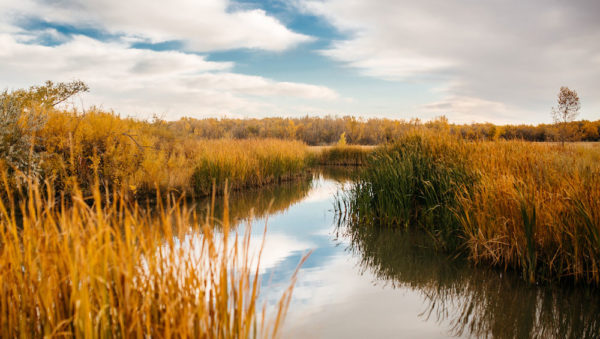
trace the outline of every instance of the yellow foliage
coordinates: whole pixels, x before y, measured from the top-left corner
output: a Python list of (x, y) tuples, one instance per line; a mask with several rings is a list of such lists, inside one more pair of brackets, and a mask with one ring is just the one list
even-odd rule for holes
[(44, 188), (30, 181), (27, 195), (21, 199), (20, 209), (13, 209), (0, 199), (0, 329), (0, 336), (8, 338), (19, 337), (134, 338), (152, 337), (165, 338), (247, 338), (259, 336), (276, 337), (290, 301), (295, 275), (275, 306), (275, 315), (268, 321), (258, 302), (260, 291), (259, 260), (250, 248), (250, 229), (245, 236), (230, 235), (226, 206), (223, 213), (224, 219), (216, 233), (213, 218), (202, 220), (182, 202), (158, 201), (151, 211), (129, 203), (122, 192), (116, 191), (112, 197), (103, 199), (97, 184), (91, 191), (93, 198), (88, 202), (78, 190), (67, 200), (55, 201), (52, 184)]
[(227, 178), (232, 189), (261, 185), (294, 177), (303, 173), (309, 161), (307, 148), (302, 142), (273, 139), (260, 139), (237, 140), (233, 139), (211, 140), (197, 138), (189, 128), (188, 133), (176, 134), (163, 122), (152, 123), (128, 118), (122, 118), (115, 114), (92, 109), (84, 114), (52, 110), (48, 113), (46, 124), (40, 132), (41, 147), (44, 151), (43, 169), (48, 176), (52, 176), (65, 188), (73, 188), (75, 183), (87, 191), (97, 172), (103, 186), (117, 185), (124, 188), (134, 186), (139, 194), (148, 193), (159, 187), (162, 191), (175, 190), (183, 192), (203, 194), (209, 193), (214, 179), (221, 186)]
[[(565, 148), (555, 144), (521, 142), (517, 141), (466, 143), (465, 150), (472, 168), (478, 173), (480, 178), (471, 192), (465, 192), (460, 199), (460, 210), (464, 211), (461, 221), (466, 231), (471, 255), (476, 260), (491, 261), (505, 266), (526, 267), (527, 274), (554, 275), (560, 277), (569, 276), (600, 285), (600, 148), (573, 144)], [(527, 235), (527, 224), (531, 224), (531, 234)]]

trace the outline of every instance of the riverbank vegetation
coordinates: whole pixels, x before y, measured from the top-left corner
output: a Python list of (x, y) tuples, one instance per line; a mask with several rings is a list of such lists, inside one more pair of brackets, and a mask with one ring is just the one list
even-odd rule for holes
[(56, 85), (51, 83), (41, 87), (34, 87), (28, 91), (5, 92), (1, 95), (2, 133), (0, 140), (0, 151), (3, 155), (0, 165), (6, 167), (10, 177), (16, 180), (14, 174), (19, 172), (41, 180), (51, 179), (59, 192), (72, 192), (76, 186), (89, 194), (94, 177), (98, 176), (103, 187), (119, 186), (137, 196), (152, 195), (157, 188), (164, 192), (175, 191), (192, 195), (209, 195), (215, 181), (219, 188), (228, 179), (230, 189), (235, 190), (287, 180), (304, 175), (312, 159), (306, 145), (299, 141), (274, 139), (248, 139), (242, 140), (228, 139), (210, 140), (187, 133), (179, 133), (162, 120), (146, 121), (121, 117), (115, 113), (94, 109), (83, 112), (59, 109), (48, 103), (60, 100), (50, 94), (58, 91), (64, 84)]
[[(206, 195), (210, 193), (213, 181), (222, 184), (227, 178), (232, 191), (291, 179), (305, 174), (311, 164), (363, 165), (371, 149), (357, 145), (385, 144), (403, 137), (415, 129), (470, 140), (500, 140), (504, 139), (545, 140), (558, 140), (558, 125), (540, 125), (534, 128), (519, 126), (498, 126), (489, 124), (455, 125), (442, 118), (429, 122), (376, 119), (362, 120), (349, 117), (337, 118), (319, 118), (211, 119), (197, 120), (184, 118), (178, 121), (169, 122), (156, 118), (150, 121), (122, 117), (115, 113), (94, 108), (83, 111), (62, 106), (72, 95), (89, 90), (80, 80), (69, 83), (51, 83), (1, 94), (0, 152), (3, 156), (1, 161), (11, 174), (17, 171), (43, 179), (52, 179), (59, 191), (70, 191), (75, 185), (88, 192), (96, 172), (103, 187), (119, 186), (130, 191), (136, 196), (152, 195), (157, 187), (163, 192), (175, 191), (191, 195)], [(600, 122), (584, 122), (562, 124), (561, 129), (568, 129), (569, 140), (598, 140)], [(306, 145), (324, 145), (331, 145), (319, 148), (320, 152), (310, 152)]]
[(338, 145), (332, 146), (316, 146), (312, 149), (316, 154), (317, 162), (321, 165), (346, 166), (361, 166), (365, 164), (368, 157), (376, 148), (373, 146), (349, 145), (344, 144), (342, 145)]
[(421, 121), (420, 119), (402, 120), (375, 118), (364, 119), (351, 116), (337, 117), (306, 117), (300, 118), (222, 119), (211, 118), (201, 119), (185, 118), (168, 123), (170, 127), (182, 133), (189, 133), (211, 139), (226, 138), (242, 139), (253, 138), (272, 138), (302, 141), (309, 145), (332, 145), (337, 143), (341, 135), (344, 134), (348, 144), (359, 145), (377, 145), (395, 140), (414, 128), (424, 129), (432, 131), (446, 130), (452, 134), (468, 140), (521, 140), (541, 142), (561, 141), (564, 137), (567, 141), (600, 141), (600, 120), (592, 121), (585, 120), (569, 122), (564, 124), (512, 125), (497, 125), (489, 123), (453, 124), (443, 117), (429, 121)]
[(91, 200), (75, 189), (73, 194), (56, 201), (53, 185), (42, 186), (29, 181), (26, 196), (16, 201), (0, 201), (0, 336), (5, 337), (44, 337), (67, 336), (94, 338), (114, 337), (207, 338), (225, 338), (276, 337), (290, 300), (294, 278), (272, 310), (268, 311), (259, 304), (260, 282), (259, 271), (260, 251), (250, 247), (250, 230), (244, 235), (230, 234), (228, 208), (224, 209), (221, 223), (213, 214), (202, 219), (181, 200), (158, 198), (151, 209), (143, 208), (126, 198), (126, 194), (117, 190), (110, 196), (102, 194), (97, 183), (93, 187)]
[(417, 227), (428, 232), (440, 250), (466, 253), (473, 261), (518, 270), (528, 281), (559, 280), (571, 280), (600, 285), (600, 147), (591, 147), (517, 141), (469, 142), (450, 134), (442, 135), (420, 131), (411, 133), (378, 151), (369, 161), (359, 180), (353, 187), (346, 200), (353, 214), (348, 219), (350, 223), (402, 228)]
[(222, 184), (227, 177), (233, 190), (262, 185), (281, 180), (285, 180), (301, 174), (308, 164), (306, 146), (299, 142), (272, 139), (258, 140), (207, 140), (174, 133), (161, 122), (153, 123), (131, 119), (123, 119), (111, 113), (92, 111), (83, 114), (56, 112), (48, 114), (47, 122), (39, 134), (41, 172), (47, 176), (55, 176), (67, 190), (73, 181), (87, 189), (95, 170), (103, 182), (124, 186), (139, 194), (150, 193), (158, 186), (162, 191), (175, 190), (189, 194), (208, 195), (211, 189), (213, 179)]

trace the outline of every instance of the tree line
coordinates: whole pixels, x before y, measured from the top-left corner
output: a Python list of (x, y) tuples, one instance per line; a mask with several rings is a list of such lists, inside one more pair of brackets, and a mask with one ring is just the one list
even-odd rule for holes
[(592, 121), (585, 120), (564, 122), (560, 124), (516, 125), (497, 125), (489, 123), (452, 124), (443, 116), (428, 122), (424, 122), (418, 119), (406, 120), (397, 120), (381, 118), (360, 119), (352, 116), (336, 117), (331, 116), (321, 117), (312, 117), (306, 116), (300, 118), (224, 119), (210, 118), (203, 119), (185, 118), (171, 122), (162, 122), (178, 133), (189, 134), (204, 138), (232, 138), (236, 139), (259, 138), (274, 138), (300, 140), (310, 145), (326, 145), (338, 142), (343, 133), (346, 142), (350, 144), (373, 145), (387, 142), (396, 139), (414, 128), (446, 131), (469, 140), (521, 140), (542, 142), (547, 141), (600, 141), (600, 120)]
[[(148, 124), (162, 131), (158, 134), (166, 133), (188, 138), (218, 139), (223, 138), (237, 139), (270, 138), (302, 141), (309, 145), (328, 145), (341, 142), (359, 145), (375, 145), (398, 139), (409, 131), (419, 129), (448, 132), (468, 140), (497, 140), (501, 139), (535, 141), (600, 141), (600, 120), (592, 121), (585, 120), (575, 121), (580, 107), (579, 98), (576, 92), (562, 86), (558, 95), (557, 106), (552, 109), (554, 124), (522, 125), (496, 125), (489, 123), (451, 124), (445, 116), (426, 122), (419, 119), (403, 120), (380, 118), (363, 119), (352, 116), (338, 116), (288, 118), (276, 117), (256, 119), (207, 118), (203, 119), (183, 118), (177, 121), (166, 121), (156, 118)], [(80, 81), (73, 81), (69, 83), (54, 83), (49, 81), (41, 86), (35, 86), (10, 92), (6, 91), (0, 93), (0, 153), (10, 158), (23, 158), (39, 144), (34, 137), (47, 118), (47, 114), (41, 112), (53, 109), (76, 94), (89, 91), (88, 85)], [(129, 133), (128, 136), (135, 142), (139, 141)]]

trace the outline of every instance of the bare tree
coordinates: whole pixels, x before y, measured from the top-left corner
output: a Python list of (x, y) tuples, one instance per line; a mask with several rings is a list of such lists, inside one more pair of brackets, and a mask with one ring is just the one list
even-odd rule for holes
[(83, 81), (77, 80), (66, 83), (62, 82), (56, 83), (47, 80), (43, 86), (33, 86), (28, 89), (22, 89), (11, 92), (11, 95), (21, 102), (25, 106), (29, 106), (33, 103), (41, 104), (43, 106), (47, 108), (55, 107), (60, 104), (66, 101), (70, 98), (80, 93), (88, 92), (89, 88)]
[[(36, 133), (43, 128), (46, 118), (42, 110), (37, 109), (38, 105), (49, 109), (64, 102), (73, 96), (89, 90), (88, 86), (83, 81), (73, 81), (68, 83), (47, 81), (43, 86), (33, 86), (28, 89), (21, 89), (10, 92), (6, 90), (0, 93), (0, 160), (12, 170), (17, 170), (35, 175), (40, 174), (40, 150), (36, 149)], [(127, 135), (131, 140), (133, 136)]]
[(20, 101), (5, 91), (0, 94), (0, 161), (7, 165), (10, 171), (17, 170), (36, 175), (39, 173), (39, 155), (33, 151), (35, 144), (35, 133), (41, 129), (45, 121), (44, 117), (34, 112), (25, 112)]
[(559, 136), (563, 146), (564, 146), (565, 141), (570, 135), (569, 123), (575, 120), (579, 113), (580, 107), (580, 100), (577, 92), (568, 88), (563, 86), (560, 89), (557, 100), (558, 106), (552, 108), (552, 114), (554, 122), (559, 128)]

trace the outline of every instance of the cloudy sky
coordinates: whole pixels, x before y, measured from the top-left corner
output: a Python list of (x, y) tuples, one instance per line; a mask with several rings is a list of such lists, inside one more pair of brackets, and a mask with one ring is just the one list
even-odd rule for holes
[(551, 121), (550, 112), (560, 86), (567, 86), (579, 92), (582, 102), (581, 119), (600, 120), (600, 2), (596, 0), (501, 0), (413, 1), (391, 0), (169, 0), (1, 0), (0, 5), (0, 88), (13, 89), (41, 83), (46, 80), (65, 81), (80, 79), (88, 83), (92, 91), (72, 103), (81, 106), (97, 105), (126, 115), (147, 118), (157, 114), (167, 119), (214, 116), (245, 117), (323, 115), (428, 119), (444, 114), (453, 122), (534, 123)]

